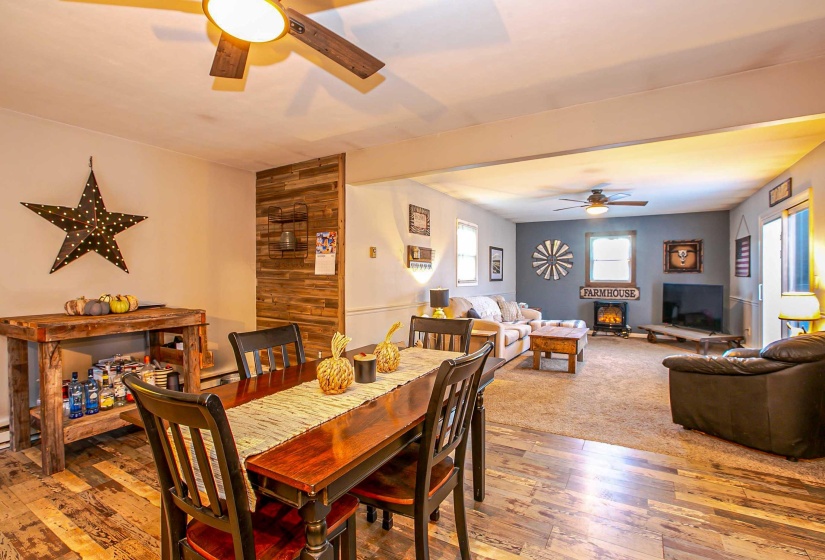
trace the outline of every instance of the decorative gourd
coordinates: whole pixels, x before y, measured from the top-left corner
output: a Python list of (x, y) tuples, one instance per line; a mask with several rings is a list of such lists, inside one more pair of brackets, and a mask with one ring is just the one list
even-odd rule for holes
[(333, 337), (331, 347), (333, 356), (320, 362), (317, 368), (317, 377), (322, 391), (327, 394), (339, 394), (344, 392), (354, 381), (354, 375), (353, 366), (347, 358), (342, 356), (351, 338), (336, 332)]
[(125, 297), (129, 303), (129, 307), (128, 311), (134, 311), (138, 309), (139, 303), (138, 299), (135, 296), (126, 294)]
[(100, 301), (96, 300), (91, 300), (86, 303), (84, 310), (84, 315), (102, 315), (102, 305)]
[(119, 314), (128, 312), (130, 307), (130, 303), (124, 296), (118, 295), (110, 301), (109, 305), (112, 313)]
[(67, 315), (83, 315), (85, 306), (88, 300), (82, 296), (79, 298), (67, 301), (64, 305), (64, 309)]
[(110, 302), (113, 296), (110, 294), (102, 294), (98, 299), (99, 301), (104, 302)]
[(398, 348), (395, 344), (391, 342), (391, 338), (396, 331), (402, 327), (402, 322), (396, 322), (391, 327), (383, 342), (378, 344), (374, 350), (377, 360), (376, 368), (378, 373), (387, 373), (397, 370), (400, 360), (400, 353)]

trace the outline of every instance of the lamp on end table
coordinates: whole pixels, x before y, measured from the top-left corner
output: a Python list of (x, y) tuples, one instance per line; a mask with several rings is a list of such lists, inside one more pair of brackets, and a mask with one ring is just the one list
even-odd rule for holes
[(433, 314), (433, 318), (439, 318), (443, 319), (447, 318), (443, 308), (450, 306), (449, 305), (449, 290), (445, 288), (430, 289), (430, 306), (434, 309)]
[[(821, 315), (819, 302), (814, 293), (808, 292), (783, 292), (781, 297), (779, 319), (790, 321), (811, 321), (820, 319)], [(796, 328), (789, 326), (792, 336), (808, 332), (804, 327)]]

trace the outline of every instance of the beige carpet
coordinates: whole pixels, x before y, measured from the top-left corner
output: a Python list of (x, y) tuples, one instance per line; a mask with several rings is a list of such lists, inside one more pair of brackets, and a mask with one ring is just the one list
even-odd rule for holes
[(550, 371), (532, 370), (532, 353), (526, 353), (507, 364), (496, 373), (496, 380), (485, 392), (488, 421), (540, 430), (567, 436), (612, 444), (684, 458), (704, 464), (712, 463), (804, 479), (820, 483), (825, 479), (825, 459), (792, 463), (781, 457), (757, 451), (683, 428), (671, 422), (667, 369), (660, 364), (667, 355), (693, 352), (691, 344), (665, 343), (651, 344), (642, 338), (624, 339), (610, 335), (589, 338), (584, 361), (576, 375), (565, 373), (567, 358), (542, 359), (542, 367)]

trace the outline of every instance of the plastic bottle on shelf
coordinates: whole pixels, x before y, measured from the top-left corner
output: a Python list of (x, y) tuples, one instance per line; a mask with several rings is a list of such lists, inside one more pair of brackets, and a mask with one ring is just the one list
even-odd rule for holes
[(123, 382), (122, 377), (122, 366), (117, 364), (115, 376), (113, 382), (114, 386), (115, 404), (116, 407), (120, 407), (126, 405), (126, 387)]
[(72, 379), (68, 386), (69, 404), (69, 418), (73, 419), (83, 417), (83, 388), (81, 384), (78, 380), (78, 372), (72, 372)]
[(108, 364), (103, 370), (100, 392), (100, 410), (108, 410), (113, 408), (115, 399), (114, 392), (109, 375), (109, 369)]
[(85, 394), (86, 408), (85, 415), (92, 415), (99, 412), (99, 387), (93, 375), (93, 369), (88, 369), (88, 378), (84, 386)]
[(155, 372), (155, 368), (150, 362), (150, 358), (147, 354), (144, 358), (144, 365), (139, 374), (140, 378), (146, 383), (152, 385), (156, 385)]

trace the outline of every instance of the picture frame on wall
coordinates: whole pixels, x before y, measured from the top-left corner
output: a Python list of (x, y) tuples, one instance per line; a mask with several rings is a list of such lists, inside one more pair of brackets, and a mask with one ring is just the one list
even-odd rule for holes
[(503, 249), (501, 248), (490, 246), (489, 249), (490, 256), (489, 263), (490, 270), (489, 277), (490, 281), (503, 281)]
[(751, 236), (747, 236), (735, 240), (735, 277), (751, 277), (750, 264), (751, 240)]
[(430, 210), (425, 208), (410, 204), (409, 207), (409, 232), (412, 233), (421, 235), (430, 236)]
[(781, 202), (791, 197), (792, 195), (792, 180), (790, 178), (773, 188), (769, 192), (769, 206), (772, 207)]
[(663, 242), (663, 251), (664, 273), (703, 273), (703, 240), (671, 240)]

